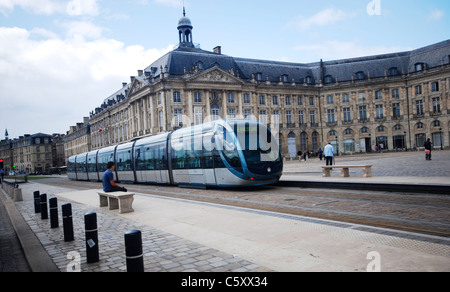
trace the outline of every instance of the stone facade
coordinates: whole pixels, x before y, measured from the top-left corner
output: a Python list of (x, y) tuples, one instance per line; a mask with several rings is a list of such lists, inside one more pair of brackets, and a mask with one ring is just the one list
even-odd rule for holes
[(0, 154), (4, 160), (5, 174), (13, 170), (19, 173), (42, 173), (49, 172), (53, 165), (52, 136), (47, 134), (37, 133), (38, 134), (31, 135), (27, 134), (18, 138), (10, 140), (5, 140), (1, 141), (2, 148), (1, 146)]
[(64, 143), (64, 147), (65, 157), (67, 158), (73, 155), (89, 152), (91, 149), (91, 138), (89, 118), (85, 117), (83, 123), (79, 123), (75, 126), (71, 126), (69, 131), (68, 131), (63, 139)]
[(236, 58), (223, 55), (220, 48), (211, 52), (202, 50), (192, 45), (192, 27), (189, 20), (189, 36), (184, 36), (187, 20), (183, 17), (183, 26), (179, 25), (180, 43), (178, 48), (170, 52), (131, 78), (130, 83), (124, 83), (121, 89), (106, 99), (90, 116), (92, 150), (220, 118), (245, 118), (258, 120), (279, 131), (283, 157), (295, 157), (298, 151), (316, 151), (329, 141), (336, 146), (336, 152), (349, 154), (372, 151), (376, 149), (390, 150), (421, 148), (426, 138), (431, 138), (435, 148), (449, 148), (450, 41), (446, 41), (413, 51), (342, 60), (303, 64)]

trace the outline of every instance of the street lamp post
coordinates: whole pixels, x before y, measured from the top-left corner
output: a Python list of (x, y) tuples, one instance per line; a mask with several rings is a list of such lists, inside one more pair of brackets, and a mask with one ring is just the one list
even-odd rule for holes
[(403, 144), (405, 145), (403, 145), (407, 153), (408, 149), (406, 141), (406, 131), (404, 131), (404, 135)]

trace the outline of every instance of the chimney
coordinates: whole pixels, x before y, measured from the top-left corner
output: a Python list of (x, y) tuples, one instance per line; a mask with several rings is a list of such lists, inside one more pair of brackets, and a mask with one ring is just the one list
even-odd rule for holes
[(123, 88), (127, 86), (127, 83), (125, 82), (122, 83)]
[(143, 70), (138, 70), (138, 76), (143, 76)]
[(221, 46), (216, 46), (213, 50), (214, 53), (217, 54), (221, 55)]

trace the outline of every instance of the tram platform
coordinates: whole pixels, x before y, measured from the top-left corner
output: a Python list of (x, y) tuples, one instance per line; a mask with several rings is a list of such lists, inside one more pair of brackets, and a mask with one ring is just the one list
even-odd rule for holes
[(293, 160), (284, 162), (284, 171), (280, 181), (282, 186), (315, 187), (326, 187), (368, 190), (432, 193), (439, 194), (450, 195), (450, 163), (450, 151), (446, 150), (433, 152), (433, 161), (426, 161), (422, 152), (400, 152), (378, 153), (363, 155), (356, 155), (352, 156), (346, 155), (335, 157), (334, 162), (337, 165), (355, 165), (366, 164), (372, 165), (372, 177), (364, 178), (362, 169), (350, 169), (350, 177), (342, 177), (340, 169), (334, 169), (331, 173), (331, 177), (323, 177), (322, 172), (322, 166), (325, 166), (325, 161), (317, 158), (309, 159), (305, 161)]
[[(99, 200), (96, 190), (80, 191), (33, 182), (22, 186), (24, 202), (14, 202), (14, 207), (19, 211), (59, 270), (65, 271), (70, 262), (67, 258), (67, 253), (75, 251), (81, 255), (81, 271), (93, 272), (102, 271), (122, 271), (126, 270), (123, 234), (131, 229), (140, 229), (143, 235), (144, 262), (146, 271), (189, 272), (283, 272), (362, 271), (375, 270), (385, 272), (403, 271), (407, 272), (422, 271), (450, 271), (450, 239), (440, 237), (312, 218), (237, 207), (136, 193), (133, 205), (135, 212), (122, 214), (117, 211), (99, 207)], [(35, 189), (59, 198), (57, 203), (72, 202), (76, 241), (67, 243), (62, 241), (62, 227), (50, 229), (49, 222), (41, 219), (33, 210), (32, 194)], [(85, 264), (84, 228), (82, 215), (93, 211), (98, 213), (100, 262), (92, 264)]]

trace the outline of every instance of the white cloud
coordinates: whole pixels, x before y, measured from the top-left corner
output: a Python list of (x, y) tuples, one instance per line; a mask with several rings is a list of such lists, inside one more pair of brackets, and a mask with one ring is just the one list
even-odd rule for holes
[(67, 14), (74, 16), (86, 15), (95, 16), (99, 14), (99, 8), (97, 2), (97, 0), (71, 0), (67, 5), (67, 9), (66, 7)]
[(60, 25), (65, 28), (66, 28), (66, 34), (68, 38), (84, 37), (88, 38), (97, 39), (102, 37), (103, 30), (104, 29), (100, 27), (91, 22), (85, 21), (68, 21), (70, 22), (65, 22)]
[(113, 39), (102, 38), (94, 40), (88, 40), (82, 35), (64, 38), (60, 38), (48, 31), (36, 28), (31, 31), (17, 27), (11, 28), (0, 27), (0, 43), (9, 45), (0, 47), (0, 104), (2, 105), (1, 126), (7, 125), (11, 137), (22, 135), (26, 133), (43, 132), (51, 133), (56, 132), (63, 133), (68, 130), (71, 125), (81, 121), (83, 116), (88, 116), (90, 111), (101, 104), (105, 98), (112, 94), (122, 86), (122, 82), (129, 82), (129, 76), (137, 75), (137, 71), (149, 65), (160, 56), (172, 49), (172, 45), (163, 49), (146, 49), (141, 46), (127, 46), (123, 43)]
[(40, 1), (32, 0), (0, 0), (0, 12), (6, 14), (12, 12), (16, 6), (18, 6), (27, 11), (36, 14), (43, 14), (48, 15), (60, 12), (63, 12), (65, 8), (65, 4), (60, 1), (54, 0), (38, 0)]
[(302, 30), (307, 30), (313, 27), (320, 26), (325, 26), (353, 17), (354, 15), (343, 11), (332, 8), (328, 8), (321, 11), (316, 14), (309, 17), (305, 17), (301, 15), (294, 20), (290, 21), (288, 24), (289, 27), (293, 27)]
[(167, 6), (176, 7), (182, 7), (183, 3), (183, 1), (181, 0), (154, 0), (155, 3)]
[(445, 13), (443, 12), (445, 11), (439, 10), (436, 10), (432, 11), (429, 15), (429, 19), (434, 20), (439, 20), (443, 18)]
[(330, 40), (322, 43), (307, 45), (300, 45), (293, 48), (296, 51), (302, 52), (302, 57), (306, 60), (303, 62), (314, 62), (321, 59), (328, 60), (335, 60), (367, 56), (412, 50), (412, 48), (402, 47), (372, 46), (369, 47), (360, 45), (356, 42), (347, 42)]
[(7, 14), (13, 11), (15, 7), (19, 7), (31, 13), (36, 14), (50, 15), (59, 13), (60, 14), (67, 14), (73, 16), (79, 16), (84, 15), (95, 16), (99, 14), (99, 7), (97, 1), (99, 0), (73, 0), (69, 1), (67, 0), (63, 1), (59, 0), (0, 0), (0, 13)]

